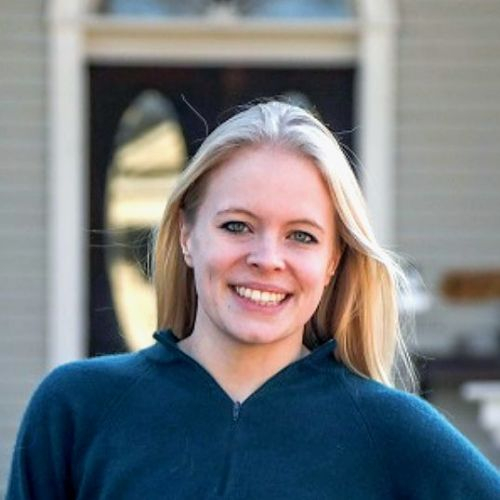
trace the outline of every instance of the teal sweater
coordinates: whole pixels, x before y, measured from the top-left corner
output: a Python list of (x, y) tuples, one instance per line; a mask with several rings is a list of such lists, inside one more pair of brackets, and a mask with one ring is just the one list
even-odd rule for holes
[(175, 337), (169, 332), (155, 333), (156, 344), (137, 353), (102, 357), (68, 364), (56, 369), (42, 383), (32, 398), (22, 424), (14, 454), (7, 499), (135, 499), (144, 500), (167, 499), (273, 499), (335, 499), (344, 500), (395, 499), (483, 500), (500, 498), (500, 477), (496, 471), (465, 438), (428, 404), (416, 397), (356, 376), (333, 358), (334, 341), (327, 342), (307, 356), (281, 370), (242, 403), (233, 402), (204, 368), (177, 348)]

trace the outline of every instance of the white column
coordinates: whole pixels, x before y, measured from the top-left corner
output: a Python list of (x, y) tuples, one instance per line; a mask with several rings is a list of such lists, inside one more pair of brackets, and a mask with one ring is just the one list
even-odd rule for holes
[(81, 0), (53, 0), (48, 4), (49, 36), (49, 159), (48, 194), (48, 307), (47, 364), (49, 369), (64, 362), (82, 357), (84, 353), (84, 341), (86, 328), (85, 297), (86, 256), (85, 249), (86, 178), (84, 137), (84, 64), (80, 24)]
[(395, 134), (396, 80), (397, 19), (395, 2), (391, 0), (358, 0), (360, 14), (360, 56), (358, 92), (359, 153), (362, 166), (362, 183), (375, 233), (382, 245), (390, 247), (395, 244)]

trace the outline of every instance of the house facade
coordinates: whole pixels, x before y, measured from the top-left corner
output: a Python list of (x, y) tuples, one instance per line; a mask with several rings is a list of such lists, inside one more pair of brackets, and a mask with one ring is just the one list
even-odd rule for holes
[[(426, 303), (417, 314), (417, 330), (414, 349), (436, 360), (448, 360), (452, 368), (431, 367), (427, 370), (429, 398), (499, 466), (500, 453), (477, 423), (477, 406), (463, 401), (460, 388), (483, 358), (492, 368), (485, 376), (495, 376), (495, 357), (500, 359), (498, 299), (471, 295), (460, 301), (445, 285), (468, 274), (494, 272), (500, 268), (500, 167), (500, 56), (500, 4), (494, 0), (401, 0), (334, 2), (340, 9), (319, 20), (312, 12), (294, 17), (268, 12), (251, 19), (214, 1), (209, 14), (171, 17), (159, 14), (152, 19), (133, 12), (120, 12), (120, 2), (23, 0), (0, 5), (0, 325), (0, 493), (7, 477), (13, 442), (27, 400), (41, 378), (55, 365), (88, 355), (92, 325), (100, 323), (92, 315), (94, 266), (91, 253), (92, 207), (99, 202), (93, 170), (107, 153), (98, 153), (114, 139), (93, 133), (119, 99), (133, 101), (134, 89), (158, 88), (157, 77), (178, 96), (198, 78), (217, 78), (228, 88), (246, 88), (242, 82), (260, 85), (272, 77), (300, 87), (303, 73), (332, 85), (353, 102), (345, 122), (356, 132), (349, 137), (377, 233), (384, 244), (409, 259), (419, 271), (426, 286)], [(326, 108), (337, 105), (330, 94), (311, 87)], [(205, 102), (192, 91), (186, 99), (202, 110)], [(115, 81), (116, 97), (105, 85)]]

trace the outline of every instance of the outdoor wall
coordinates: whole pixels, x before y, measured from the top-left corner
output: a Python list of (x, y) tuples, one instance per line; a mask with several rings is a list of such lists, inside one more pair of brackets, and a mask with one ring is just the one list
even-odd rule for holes
[(398, 101), (396, 141), (397, 200), (396, 229), (398, 248), (411, 257), (423, 272), (425, 282), (434, 296), (432, 309), (418, 318), (419, 345), (430, 351), (448, 351), (461, 338), (478, 350), (488, 342), (487, 337), (500, 330), (500, 303), (458, 306), (445, 302), (438, 293), (443, 275), (451, 269), (474, 269), (500, 265), (500, 121), (500, 3), (496, 0), (399, 0), (400, 26), (398, 48)]
[[(441, 297), (439, 289), (444, 275), (451, 270), (500, 266), (500, 88), (500, 3), (496, 0), (399, 0), (400, 22), (398, 48), (398, 91), (396, 143), (396, 222), (397, 248), (409, 257), (420, 269), (433, 301), (432, 308), (416, 318), (419, 347), (431, 353), (459, 350), (461, 345), (483, 354), (492, 354), (491, 338), (500, 331), (500, 302), (460, 306), (449, 303)], [(437, 385), (429, 395), (430, 400), (500, 468), (500, 450), (494, 446), (489, 435), (478, 426), (478, 406), (463, 400), (459, 389)]]
[(18, 0), (0, 2), (0, 498), (4, 497), (5, 479), (9, 466), (14, 437), (28, 397), (45, 371), (46, 274), (46, 217), (45, 213), (47, 164), (46, 97), (46, 30), (42, 0)]

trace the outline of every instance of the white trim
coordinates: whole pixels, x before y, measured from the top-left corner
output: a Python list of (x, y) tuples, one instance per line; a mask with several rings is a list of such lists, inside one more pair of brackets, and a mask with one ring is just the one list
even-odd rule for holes
[(394, 138), (396, 99), (396, 74), (397, 20), (395, 0), (376, 1), (370, 0), (359, 0), (358, 5), (363, 26), (360, 32), (360, 73), (357, 102), (360, 127), (359, 132), (359, 153), (362, 167), (364, 192), (375, 233), (380, 243), (387, 247), (392, 247), (395, 243), (395, 147)]
[(129, 62), (167, 62), (171, 64), (250, 64), (278, 64), (308, 66), (322, 64), (352, 63), (357, 57), (358, 24), (354, 22), (328, 22), (318, 21), (301, 24), (278, 22), (224, 20), (210, 19), (202, 21), (198, 19), (177, 21), (132, 19), (122, 16), (118, 19), (101, 16), (87, 16), (85, 20), (86, 46), (88, 58), (93, 61), (104, 61), (114, 63)]
[(84, 63), (79, 22), (80, 4), (79, 0), (55, 0), (49, 4), (49, 140), (48, 213), (49, 227), (48, 250), (48, 309), (47, 368), (51, 368), (67, 361), (85, 356), (84, 343), (86, 329), (85, 298), (86, 282), (85, 215), (86, 211), (85, 154), (83, 126), (84, 118), (84, 97), (83, 93), (84, 77)]

